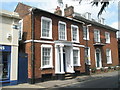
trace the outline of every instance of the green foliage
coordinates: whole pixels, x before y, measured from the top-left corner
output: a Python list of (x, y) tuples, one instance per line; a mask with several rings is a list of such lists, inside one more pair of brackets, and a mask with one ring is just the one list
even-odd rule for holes
[(112, 69), (110, 65), (108, 68), (109, 70)]
[(96, 70), (96, 68), (91, 68), (91, 72), (94, 73), (96, 73), (97, 68)]
[(102, 71), (105, 71), (105, 69), (103, 68), (99, 69)]

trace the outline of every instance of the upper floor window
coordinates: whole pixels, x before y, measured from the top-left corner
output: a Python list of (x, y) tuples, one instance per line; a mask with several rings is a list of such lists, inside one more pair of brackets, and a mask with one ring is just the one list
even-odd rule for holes
[(74, 47), (73, 50), (73, 62), (74, 66), (80, 66), (80, 52), (79, 48)]
[(19, 35), (19, 40), (22, 40), (23, 30), (23, 20), (20, 20), (19, 23), (19, 34), (18, 37)]
[(72, 41), (75, 42), (79, 42), (79, 35), (78, 26), (74, 25), (71, 25), (72, 38)]
[(87, 26), (83, 26), (83, 39), (85, 40), (89, 40), (89, 30)]
[(111, 51), (110, 49), (106, 49), (106, 54), (107, 64), (112, 64)]
[(49, 18), (45, 17), (41, 17), (41, 38), (52, 39), (52, 20)]
[(52, 68), (53, 67), (52, 64), (52, 46), (50, 45), (42, 45), (41, 48), (41, 68)]
[(100, 42), (100, 31), (98, 30), (94, 30), (94, 41), (96, 42)]
[(58, 27), (59, 35), (58, 33), (59, 37), (59, 40), (67, 40), (66, 27), (66, 23), (64, 22), (59, 21)]
[(110, 43), (110, 33), (109, 32), (105, 32), (106, 43)]

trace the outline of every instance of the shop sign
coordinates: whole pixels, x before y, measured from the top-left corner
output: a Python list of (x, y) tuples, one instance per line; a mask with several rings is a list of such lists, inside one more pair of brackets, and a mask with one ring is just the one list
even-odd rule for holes
[(4, 51), (9, 52), (11, 51), (11, 46), (4, 45), (0, 45), (0, 51)]

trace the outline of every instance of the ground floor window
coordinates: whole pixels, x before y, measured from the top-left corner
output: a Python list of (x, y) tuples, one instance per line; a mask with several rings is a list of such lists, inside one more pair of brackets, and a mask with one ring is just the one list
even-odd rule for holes
[(73, 62), (74, 66), (80, 66), (80, 52), (79, 48), (74, 47), (73, 50)]
[(50, 45), (42, 45), (41, 48), (41, 68), (48, 68), (52, 67), (52, 46)]
[(112, 64), (111, 51), (110, 49), (106, 49), (106, 54), (107, 64)]
[(10, 78), (10, 64), (11, 56), (10, 52), (0, 52), (0, 56), (1, 60), (0, 58), (0, 63), (2, 70), (2, 80), (5, 80)]
[(90, 47), (86, 47), (88, 48), (85, 48), (85, 60), (86, 64), (91, 65), (90, 56)]

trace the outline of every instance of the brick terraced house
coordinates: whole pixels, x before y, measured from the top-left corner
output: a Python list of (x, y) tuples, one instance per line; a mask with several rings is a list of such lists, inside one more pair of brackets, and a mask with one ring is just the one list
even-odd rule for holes
[[(67, 73), (72, 74), (81, 73), (85, 73), (86, 71), (85, 63), (91, 67), (89, 68), (95, 68), (99, 69), (105, 67), (103, 68), (107, 68), (110, 66), (117, 66), (118, 64), (118, 48), (116, 36), (116, 29), (110, 27), (95, 21), (89, 18), (89, 13), (86, 14), (86, 18), (81, 16), (80, 14), (74, 12), (74, 8), (72, 6), (68, 7), (65, 8), (64, 12), (65, 16), (61, 16), (62, 12), (59, 7), (56, 9), (55, 14), (36, 8), (20, 3), (16, 6), (15, 12), (17, 12), (23, 19), (23, 32), (21, 48), (22, 51), (28, 54), (28, 76), (30, 83), (34, 83), (38, 80), (43, 80), (47, 77), (52, 77), (57, 78), (61, 77), (63, 80), (63, 78), (66, 74)], [(88, 14), (88, 19), (87, 17)]]

